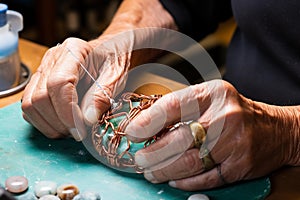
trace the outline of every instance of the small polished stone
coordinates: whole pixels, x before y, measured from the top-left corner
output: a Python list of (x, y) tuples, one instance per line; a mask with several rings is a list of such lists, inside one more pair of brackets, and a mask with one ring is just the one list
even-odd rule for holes
[(188, 199), (189, 200), (209, 200), (208, 196), (207, 196), (203, 194), (193, 194), (195, 195), (191, 195)]
[(57, 190), (57, 183), (56, 183), (52, 181), (40, 181), (36, 183), (34, 187), (34, 192), (37, 197), (42, 197), (42, 196), (50, 194), (55, 195)]
[(86, 192), (79, 194), (75, 196), (73, 200), (101, 200), (101, 198), (100, 194), (92, 192)]
[(72, 184), (64, 184), (60, 186), (57, 189), (57, 196), (62, 200), (72, 200), (78, 193), (79, 195), (79, 189), (76, 185)]
[(38, 199), (41, 200), (60, 200), (60, 198), (54, 195), (45, 195), (40, 198)]
[(27, 190), (28, 188), (28, 181), (26, 177), (22, 176), (13, 176), (6, 179), (5, 184), (6, 190), (12, 193), (21, 193)]

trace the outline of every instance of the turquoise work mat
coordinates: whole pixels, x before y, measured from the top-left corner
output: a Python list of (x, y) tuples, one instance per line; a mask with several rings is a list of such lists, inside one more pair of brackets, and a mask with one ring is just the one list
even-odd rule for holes
[[(29, 190), (25, 193), (33, 193), (33, 187), (36, 181), (45, 180), (55, 180), (58, 184), (69, 183), (77, 184), (81, 191), (96, 191), (100, 193), (103, 200), (121, 200), (125, 199), (132, 200), (185, 200), (193, 193), (178, 190), (170, 187), (166, 184), (152, 184), (144, 180), (141, 175), (136, 175), (120, 172), (109, 168), (102, 164), (90, 155), (83, 145), (71, 139), (57, 140), (51, 140), (46, 138), (30, 125), (23, 120), (21, 113), (20, 103), (17, 103), (0, 110), (0, 184), (3, 185), (8, 176), (22, 175), (28, 178), (29, 182)], [(213, 200), (246, 200), (263, 199), (270, 193), (270, 181), (267, 177), (256, 180), (240, 183), (222, 188), (206, 191), (197, 192), (207, 194)], [(24, 194), (16, 197), (20, 199), (25, 199)]]

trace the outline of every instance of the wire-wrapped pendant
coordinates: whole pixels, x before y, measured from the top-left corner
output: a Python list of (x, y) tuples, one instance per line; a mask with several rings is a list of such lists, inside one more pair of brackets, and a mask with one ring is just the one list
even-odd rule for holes
[(159, 99), (162, 95), (152, 95), (154, 96), (141, 95), (133, 93), (124, 93), (118, 102), (118, 106), (113, 109), (109, 110), (101, 116), (97, 124), (94, 125), (92, 129), (92, 140), (94, 147), (101, 157), (106, 159), (107, 164), (114, 168), (122, 169), (122, 171), (141, 173), (144, 171), (135, 164), (134, 155), (139, 149), (143, 148), (159, 139), (164, 133), (168, 132), (169, 127), (160, 131), (159, 133), (143, 142), (139, 143), (134, 143), (129, 140), (126, 136), (125, 130), (130, 121), (131, 121), (140, 114), (141, 111), (150, 107), (155, 101)]

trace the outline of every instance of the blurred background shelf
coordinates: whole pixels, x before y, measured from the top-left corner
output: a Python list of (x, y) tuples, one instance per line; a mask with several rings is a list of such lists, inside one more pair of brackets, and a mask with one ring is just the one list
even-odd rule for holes
[[(90, 40), (95, 38), (103, 32), (110, 22), (114, 14), (122, 0), (87, 0), (83, 1), (79, 0), (0, 0), (1, 3), (6, 3), (10, 10), (14, 10), (19, 12), (23, 15), (24, 21), (24, 29), (20, 33), (20, 37), (48, 47), (54, 46), (62, 42), (69, 37), (77, 37), (86, 40)], [(207, 51), (221, 71), (224, 74), (227, 48), (235, 28), (235, 21), (232, 19), (221, 24), (215, 33), (208, 36), (199, 42)], [(177, 57), (171, 56), (168, 63), (162, 63), (171, 66), (182, 74), (188, 80), (191, 85), (202, 81), (202, 77), (193, 72), (186, 61)]]
[(121, 1), (119, 0), (87, 0), (83, 1), (77, 0), (0, 0), (1, 3), (7, 4), (10, 10), (15, 10), (21, 13), (24, 19), (24, 29), (20, 34), (20, 36), (46, 46), (51, 46), (55, 45), (59, 42), (62, 42), (65, 38), (73, 36), (88, 40), (97, 36), (106, 28)]

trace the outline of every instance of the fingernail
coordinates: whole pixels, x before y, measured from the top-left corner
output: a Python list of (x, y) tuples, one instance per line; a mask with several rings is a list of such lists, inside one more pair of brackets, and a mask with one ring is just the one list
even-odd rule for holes
[(82, 141), (83, 139), (83, 138), (77, 128), (70, 128), (69, 131), (73, 137), (76, 141)]
[(158, 183), (158, 182), (153, 175), (152, 172), (145, 172), (144, 175), (145, 179), (152, 183)]
[(168, 182), (169, 186), (170, 186), (174, 188), (176, 188), (176, 182), (174, 181), (170, 181)]
[(96, 123), (98, 119), (98, 114), (99, 116), (100, 111), (95, 108), (94, 106), (89, 106), (91, 107), (88, 107), (84, 114), (84, 117), (87, 122), (91, 125)]
[(209, 200), (209, 197), (207, 195), (201, 194), (194, 194), (190, 196), (189, 197), (187, 200)]

